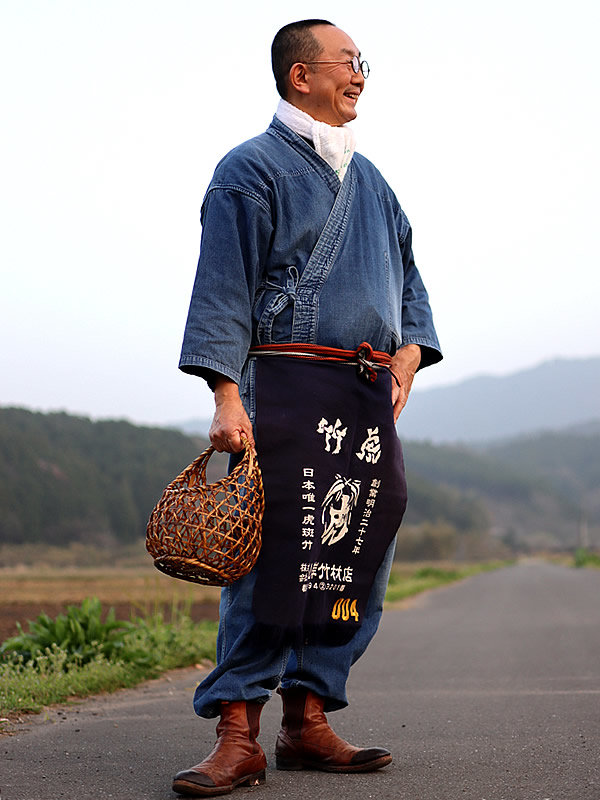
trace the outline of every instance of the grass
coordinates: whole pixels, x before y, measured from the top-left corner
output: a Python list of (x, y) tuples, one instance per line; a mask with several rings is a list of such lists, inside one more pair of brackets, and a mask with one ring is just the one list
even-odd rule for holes
[(483, 572), (487, 572), (507, 566), (510, 562), (502, 561), (493, 561), (473, 564), (447, 564), (442, 566), (427, 564), (415, 569), (415, 565), (401, 564), (394, 564), (390, 578), (386, 595), (386, 604), (388, 605), (396, 603), (431, 589), (449, 584)]
[[(135, 685), (171, 669), (188, 666), (207, 660), (214, 661), (217, 624), (209, 621), (194, 624), (189, 615), (191, 603), (197, 602), (199, 591), (216, 600), (219, 589), (196, 587), (154, 575), (143, 569), (73, 570), (68, 573), (50, 570), (24, 571), (19, 575), (0, 574), (1, 593), (15, 602), (33, 602), (82, 601), (81, 609), (70, 608), (62, 621), (42, 615), (29, 626), (29, 634), (21, 631), (22, 647), (11, 650), (8, 639), (0, 656), (0, 717), (28, 712), (37, 712), (49, 705)], [(507, 562), (489, 562), (480, 564), (394, 564), (385, 603), (392, 604), (430, 589), (445, 585), (482, 572), (506, 566)], [(116, 628), (121, 645), (108, 649), (101, 644), (110, 633), (102, 634), (102, 625), (113, 624), (111, 615), (102, 614), (99, 601), (91, 602), (87, 593), (93, 587), (108, 602), (136, 601), (144, 614)], [(67, 636), (66, 632), (73, 618), (78, 636)], [(163, 613), (165, 600), (171, 603), (167, 622)], [(32, 633), (37, 634), (40, 647), (31, 648)], [(86, 647), (82, 649), (80, 626), (85, 631)], [(156, 591), (157, 581), (161, 588), (165, 591)]]
[(574, 555), (574, 566), (578, 568), (589, 567), (600, 568), (600, 554), (583, 548), (578, 548)]
[(123, 662), (112, 663), (99, 655), (92, 661), (84, 665), (67, 665), (67, 655), (56, 646), (45, 655), (37, 658), (34, 662), (23, 663), (18, 661), (10, 663), (0, 664), (0, 712), (6, 720), (11, 713), (39, 712), (46, 706), (78, 697), (83, 697), (93, 694), (113, 691), (119, 688), (135, 685), (139, 679), (139, 673)]
[[(66, 636), (58, 643), (47, 644), (46, 637), (48, 631), (57, 629), (57, 621), (69, 623), (75, 616), (70, 608), (68, 615), (59, 615), (56, 622), (41, 614), (30, 626), (30, 633), (21, 634), (4, 642), (0, 670), (0, 716), (5, 717), (9, 713), (39, 712), (44, 706), (100, 692), (108, 692), (132, 686), (169, 670), (192, 665), (207, 659), (214, 661), (217, 623), (209, 621), (194, 624), (185, 611), (172, 612), (172, 621), (166, 623), (161, 613), (155, 615), (130, 621), (118, 629), (120, 647), (113, 647), (109, 650), (102, 646), (103, 632), (94, 631), (97, 641), (88, 637), (87, 646), (82, 653), (81, 642)], [(86, 599), (79, 610), (79, 620), (81, 629), (81, 615), (91, 600)], [(32, 640), (43, 642), (44, 647), (32, 647)], [(110, 633), (116, 633), (109, 616)], [(97, 652), (89, 653), (95, 646)]]

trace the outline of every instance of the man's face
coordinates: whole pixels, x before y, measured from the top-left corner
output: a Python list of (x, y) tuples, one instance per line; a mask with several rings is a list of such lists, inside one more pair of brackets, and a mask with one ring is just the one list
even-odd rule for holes
[[(310, 91), (304, 98), (303, 109), (315, 119), (333, 126), (340, 126), (356, 118), (356, 105), (358, 98), (364, 87), (364, 79), (362, 72), (354, 73), (350, 63), (338, 63), (332, 64), (319, 63), (310, 66), (307, 78)], [(323, 49), (316, 60), (321, 61), (350, 62), (353, 56), (359, 56), (360, 52), (350, 37), (337, 27), (320, 25), (312, 29), (313, 34)]]

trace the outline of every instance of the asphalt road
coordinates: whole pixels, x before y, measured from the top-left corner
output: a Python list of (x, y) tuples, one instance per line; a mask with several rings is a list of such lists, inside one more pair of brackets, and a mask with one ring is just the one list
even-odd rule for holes
[[(234, 798), (290, 800), (364, 800), (368, 798), (403, 800), (600, 800), (600, 571), (568, 569), (541, 563), (528, 563), (476, 577), (418, 598), (409, 609), (387, 611), (375, 641), (353, 671), (349, 684), (350, 708), (329, 716), (334, 729), (358, 745), (386, 745), (395, 753), (393, 765), (377, 773), (362, 775), (331, 775), (307, 772), (279, 772), (274, 769), (273, 747), (280, 718), (279, 698), (273, 698), (263, 713), (261, 738), (270, 766), (265, 786), (235, 790)], [(172, 773), (199, 761), (214, 743), (214, 723), (194, 717), (190, 700), (200, 672), (186, 669), (136, 689), (89, 700), (75, 707), (52, 711), (16, 727), (15, 735), (0, 739), (0, 787), (2, 800), (175, 799), (170, 787)]]

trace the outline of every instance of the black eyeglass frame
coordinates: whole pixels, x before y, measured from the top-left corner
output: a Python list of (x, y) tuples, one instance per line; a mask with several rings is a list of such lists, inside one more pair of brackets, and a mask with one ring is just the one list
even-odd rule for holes
[(345, 61), (321, 61), (301, 62), (307, 64), (343, 64), (350, 65), (354, 73), (356, 74), (360, 71), (365, 79), (367, 79), (370, 73), (370, 68), (368, 62), (359, 60), (358, 56), (353, 56), (351, 60)]

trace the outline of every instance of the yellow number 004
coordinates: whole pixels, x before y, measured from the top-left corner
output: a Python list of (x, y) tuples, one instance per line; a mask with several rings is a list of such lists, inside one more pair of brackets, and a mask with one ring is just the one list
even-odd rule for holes
[(344, 599), (340, 598), (335, 603), (332, 610), (332, 619), (337, 620), (341, 618), (344, 621), (348, 621), (352, 616), (358, 623), (359, 619), (359, 615), (357, 609), (357, 599), (351, 600), (349, 597)]

